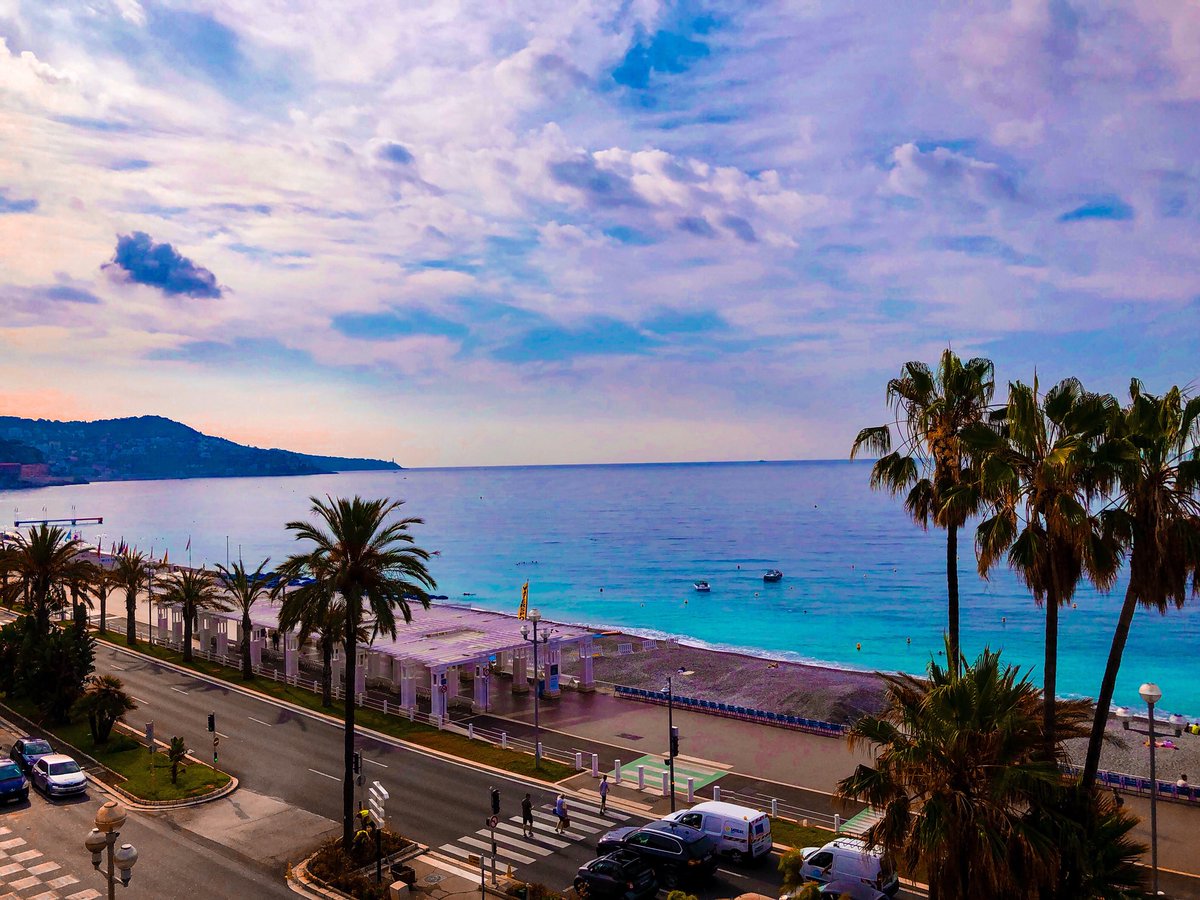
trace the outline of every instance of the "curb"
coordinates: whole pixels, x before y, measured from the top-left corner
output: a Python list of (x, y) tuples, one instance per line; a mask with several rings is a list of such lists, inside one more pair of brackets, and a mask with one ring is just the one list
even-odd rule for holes
[[(88, 781), (103, 792), (118, 796), (127, 808), (142, 811), (161, 811), (194, 807), (222, 798), (234, 792), (241, 784), (233, 774), (222, 772), (230, 778), (227, 784), (213, 792), (199, 797), (178, 800), (152, 801), (137, 798), (116, 784), (107, 782), (85, 770), (84, 774)], [(0, 706), (8, 715), (28, 724), (29, 728), (20, 727), (1, 715), (0, 720), (16, 732), (33, 730), (44, 731), (52, 735), (59, 744), (70, 749), (77, 755), (91, 761), (94, 766), (103, 769), (115, 778), (124, 779), (122, 775), (85, 752), (6, 706)], [(195, 763), (205, 765), (202, 761), (188, 755)], [(126, 723), (118, 722), (127, 728), (132, 728)]]

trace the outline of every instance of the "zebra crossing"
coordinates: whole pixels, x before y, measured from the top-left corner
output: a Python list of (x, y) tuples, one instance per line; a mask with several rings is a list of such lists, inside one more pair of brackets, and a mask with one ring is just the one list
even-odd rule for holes
[[(528, 837), (523, 831), (520, 816), (512, 816), (499, 822), (495, 830), (497, 867), (510, 867), (515, 871), (519, 866), (533, 864), (539, 859), (568, 847), (573, 843), (585, 840), (593, 840), (602, 832), (609, 830), (618, 823), (626, 820), (630, 817), (610, 809), (602, 815), (598, 807), (568, 797), (569, 828), (561, 834), (554, 831), (558, 820), (551, 812), (537, 808), (533, 809), (534, 837)], [(492, 832), (486, 827), (441, 846), (440, 851), (459, 860), (470, 861), (473, 856), (475, 865), (480, 857), (490, 860)]]

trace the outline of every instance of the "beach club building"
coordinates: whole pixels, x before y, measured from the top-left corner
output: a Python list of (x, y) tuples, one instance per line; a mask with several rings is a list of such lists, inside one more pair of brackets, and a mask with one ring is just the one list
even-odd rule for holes
[[(478, 712), (489, 708), (489, 694), (498, 678), (510, 678), (513, 693), (528, 692), (533, 679), (533, 624), (513, 616), (462, 606), (435, 603), (427, 610), (414, 606), (412, 623), (405, 624), (398, 616), (396, 639), (381, 635), (371, 644), (358, 647), (355, 693), (380, 690), (397, 695), (400, 708), (415, 709), (420, 695), (430, 697), (431, 715), (444, 717), (452, 707), (467, 706)], [(564, 687), (584, 691), (594, 690), (593, 662), (595, 634), (589, 630), (545, 622), (537, 628), (541, 696), (556, 698)], [(302, 647), (298, 633), (281, 631), (278, 626), (279, 603), (262, 602), (251, 610), (251, 661), (257, 667), (268, 661), (280, 664), (288, 681), (299, 676), (301, 667), (321, 669), (319, 645), (311, 639)], [(196, 634), (201, 648), (220, 657), (236, 655), (241, 639), (241, 615), (235, 611), (206, 610), (198, 612)], [(182, 608), (159, 609), (158, 630), (167, 642), (182, 644), (183, 627)], [(563, 650), (572, 647), (580, 669), (570, 675), (562, 671)], [(334, 685), (345, 678), (341, 644), (334, 649)]]

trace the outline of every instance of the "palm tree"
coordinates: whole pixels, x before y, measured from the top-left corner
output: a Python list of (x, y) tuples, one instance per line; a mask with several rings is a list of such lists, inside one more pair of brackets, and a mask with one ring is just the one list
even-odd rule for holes
[(136, 622), (136, 606), (138, 594), (147, 583), (149, 576), (150, 562), (146, 555), (135, 549), (124, 548), (117, 554), (113, 574), (114, 587), (124, 589), (126, 605), (126, 634), (127, 644), (132, 647), (137, 645)]
[(1046, 611), (1043, 678), (1044, 736), (1048, 756), (1055, 744), (1056, 686), (1059, 606), (1070, 602), (1081, 579), (1086, 576), (1098, 589), (1107, 590), (1114, 583), (1121, 560), (1115, 541), (1105, 537), (1098, 515), (1092, 514), (1089, 503), (1111, 485), (1119, 445), (1101, 440), (1117, 405), (1113, 396), (1087, 393), (1077, 379), (1065, 379), (1042, 396), (1035, 376), (1032, 387), (1019, 382), (1010, 383), (1007, 405), (995, 414), (992, 428), (982, 422), (963, 431), (964, 444), (981, 460), (979, 486), (965, 486), (959, 493), (978, 492), (990, 505), (990, 516), (979, 524), (976, 535), (978, 571), (985, 578), (1003, 558), (1032, 592), (1035, 602)]
[(1189, 578), (1193, 597), (1200, 586), (1195, 577), (1200, 565), (1200, 505), (1195, 494), (1200, 482), (1200, 398), (1187, 399), (1177, 386), (1160, 397), (1147, 394), (1136, 378), (1130, 384), (1130, 403), (1114, 419), (1110, 437), (1127, 445), (1127, 455), (1118, 465), (1120, 492), (1113, 507), (1101, 514), (1108, 528), (1119, 536), (1129, 553), (1129, 578), (1100, 689), (1082, 777), (1084, 786), (1090, 788), (1094, 783), (1113, 694), (1132, 620), (1138, 606), (1165, 614), (1171, 604), (1179, 609), (1187, 599)]
[[(337, 595), (329, 591), (312, 590), (307, 592), (294, 592), (286, 596), (281, 606), (279, 618), (279, 628), (283, 631), (295, 630), (299, 632), (301, 645), (316, 635), (322, 662), (322, 705), (327, 708), (332, 707), (332, 660), (334, 649), (342, 642), (345, 625), (345, 604)], [(360, 623), (357, 641), (366, 643), (370, 640), (369, 629)]]
[[(927, 529), (930, 523), (946, 530), (947, 632), (951, 660), (959, 659), (959, 591), (957, 553), (958, 531), (976, 509), (965, 503), (947, 504), (947, 496), (957, 487), (972, 480), (973, 459), (960, 440), (963, 429), (982, 421), (994, 394), (994, 369), (991, 360), (976, 357), (964, 364), (951, 349), (944, 350), (935, 373), (923, 362), (909, 361), (902, 368), (900, 377), (889, 380), (886, 391), (888, 406), (895, 411), (895, 423), (862, 429), (851, 448), (851, 460), (863, 450), (880, 456), (872, 467), (870, 486), (898, 495), (906, 491), (905, 509), (916, 523)], [(901, 446), (893, 451), (892, 428), (898, 432)]]
[(115, 570), (104, 567), (102, 561), (92, 565), (90, 574), (91, 588), (94, 592), (99, 602), (100, 613), (99, 618), (99, 632), (107, 635), (107, 599), (109, 591), (117, 587)]
[[(868, 745), (877, 750), (874, 767), (862, 764), (838, 785), (838, 795), (867, 802), (883, 814), (864, 837), (912, 870), (924, 866), (933, 900), (1037, 895), (1030, 887), (1055, 877), (1059, 861), (1056, 847), (1029, 814), (1053, 802), (1062, 782), (1057, 762), (1063, 757), (1060, 743), (1046, 756), (1037, 687), (1013, 667), (1001, 665), (999, 655), (986, 649), (971, 663), (929, 663), (927, 679), (904, 674), (882, 676), (887, 684), (887, 705), (880, 715), (861, 718), (849, 732), (850, 747)], [(1086, 704), (1074, 701), (1060, 704), (1058, 733), (1064, 738), (1085, 734)]]
[(315, 522), (296, 521), (286, 524), (297, 540), (309, 542), (312, 548), (289, 558), (280, 571), (281, 578), (288, 579), (308, 570), (315, 579), (312, 584), (300, 587), (293, 593), (300, 596), (325, 593), (339, 596), (344, 603), (345, 701), (345, 740), (343, 794), (343, 848), (349, 853), (354, 835), (354, 780), (353, 773), (355, 702), (355, 676), (358, 631), (369, 620), (374, 635), (396, 636), (396, 611), (400, 612), (405, 622), (411, 621), (411, 601), (429, 607), (428, 590), (437, 586), (425, 565), (431, 554), (416, 545), (409, 529), (424, 522), (418, 518), (389, 519), (404, 502), (379, 499), (368, 501), (356, 496), (352, 499), (310, 498)]
[(171, 774), (172, 784), (177, 784), (177, 780), (179, 767), (185, 761), (189, 751), (183, 738), (179, 736), (173, 736), (170, 740), (167, 750), (167, 757), (171, 767)]
[(12, 577), (5, 586), (5, 599), (12, 603), (22, 596), (33, 611), (38, 634), (43, 635), (48, 632), (51, 610), (62, 609), (66, 604), (67, 590), (71, 585), (83, 583), (90, 565), (84, 556), (85, 545), (60, 527), (42, 524), (29, 529), (28, 534), (20, 533), (3, 551), (3, 567)]
[(138, 708), (131, 696), (125, 692), (122, 680), (114, 675), (92, 675), (87, 680), (87, 684), (83, 694), (75, 704), (74, 711), (87, 716), (94, 743), (102, 744), (107, 742), (114, 724), (127, 713)]
[(183, 662), (191, 662), (193, 658), (192, 638), (195, 619), (199, 611), (210, 609), (227, 611), (232, 606), (223, 596), (214, 573), (203, 567), (199, 569), (182, 569), (168, 582), (160, 597), (160, 602), (166, 605), (177, 605), (182, 607), (181, 612), (183, 619)]
[(226, 590), (232, 597), (232, 608), (241, 612), (241, 630), (242, 638), (240, 650), (243, 680), (250, 680), (253, 676), (250, 647), (252, 627), (250, 612), (255, 603), (264, 598), (273, 596), (276, 591), (266, 585), (268, 580), (263, 576), (263, 570), (269, 563), (269, 557), (261, 562), (253, 573), (248, 573), (241, 560), (234, 563), (230, 569), (218, 563), (216, 567), (220, 575), (220, 580)]

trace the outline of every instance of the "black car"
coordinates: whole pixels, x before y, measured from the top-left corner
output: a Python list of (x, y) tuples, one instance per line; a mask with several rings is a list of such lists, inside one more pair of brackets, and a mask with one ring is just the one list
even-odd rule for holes
[(55, 753), (48, 742), (43, 739), (27, 736), (20, 738), (13, 743), (9, 756), (27, 775), (31, 772), (34, 764), (40, 757)]
[(656, 895), (658, 886), (653, 869), (636, 854), (626, 850), (620, 850), (598, 858), (580, 867), (574, 882), (575, 891), (580, 897), (598, 900), (648, 900)]
[(28, 799), (29, 789), (29, 784), (17, 763), (10, 759), (0, 759), (0, 803), (6, 803), (12, 801), (24, 802)]
[(714, 839), (698, 830), (672, 822), (656, 822), (645, 826), (619, 828), (605, 834), (599, 841), (598, 851), (602, 856), (620, 850), (632, 852), (653, 868), (660, 885), (670, 890), (684, 880), (703, 881), (711, 878), (718, 864)]

